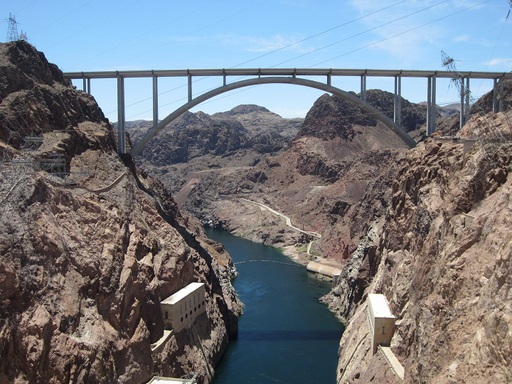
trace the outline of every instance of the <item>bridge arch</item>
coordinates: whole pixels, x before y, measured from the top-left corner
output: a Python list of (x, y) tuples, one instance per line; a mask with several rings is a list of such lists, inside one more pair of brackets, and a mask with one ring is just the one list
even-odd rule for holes
[(356, 104), (364, 110), (370, 113), (379, 121), (388, 127), (410, 147), (414, 147), (416, 143), (405, 131), (379, 110), (350, 93), (328, 84), (306, 79), (294, 77), (258, 77), (258, 78), (243, 80), (227, 84), (207, 92), (191, 100), (174, 111), (152, 128), (135, 144), (130, 153), (134, 157), (139, 154), (145, 145), (156, 135), (170, 123), (184, 113), (192, 108), (205, 101), (221, 94), (237, 89), (250, 86), (264, 84), (289, 84), (305, 86), (321, 90), (341, 97)]

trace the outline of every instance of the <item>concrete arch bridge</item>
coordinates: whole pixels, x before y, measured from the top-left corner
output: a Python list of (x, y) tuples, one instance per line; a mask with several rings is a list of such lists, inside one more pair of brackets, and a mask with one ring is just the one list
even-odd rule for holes
[[(341, 97), (359, 106), (387, 126), (412, 148), (416, 143), (401, 127), (401, 103), (402, 77), (424, 78), (427, 83), (427, 136), (435, 131), (436, 107), (436, 78), (454, 78), (454, 73), (446, 71), (402, 70), (338, 69), (301, 69), (297, 68), (279, 69), (206, 69), (127, 71), (71, 72), (63, 74), (70, 80), (83, 80), (83, 90), (91, 94), (91, 79), (117, 79), (118, 144), (118, 153), (126, 153), (125, 128), (125, 90), (124, 81), (128, 78), (153, 78), (153, 126), (139, 142), (131, 149), (130, 154), (135, 157), (151, 139), (171, 122), (185, 112), (203, 102), (221, 94), (240, 88), (264, 84), (291, 84), (315, 88)], [(470, 99), (469, 99), (470, 79), (487, 79), (493, 81), (493, 107), (496, 112), (501, 110), (500, 96), (504, 79), (512, 79), (512, 73), (502, 72), (459, 72), (457, 77), (462, 85), (460, 92), (460, 119), (462, 127), (469, 116)], [(160, 121), (158, 115), (158, 79), (164, 77), (188, 77), (188, 101)], [(366, 101), (366, 81), (369, 76), (378, 77), (389, 77), (394, 79), (394, 118), (390, 119)], [(209, 76), (222, 78), (222, 85), (214, 89), (194, 97), (192, 91), (193, 77)], [(361, 85), (360, 97), (333, 86), (331, 81), (333, 76), (359, 77)], [(247, 76), (251, 78), (228, 83), (229, 76)], [(324, 81), (311, 80), (310, 77), (323, 77)]]

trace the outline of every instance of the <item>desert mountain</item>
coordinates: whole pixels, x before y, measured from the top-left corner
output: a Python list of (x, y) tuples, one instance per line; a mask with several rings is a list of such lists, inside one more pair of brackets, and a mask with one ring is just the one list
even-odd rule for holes
[[(284, 119), (259, 106), (240, 106), (230, 111), (209, 116), (202, 113), (188, 113), (158, 135), (143, 152), (140, 164), (169, 188), (179, 205), (205, 223), (227, 229), (256, 241), (281, 246), (296, 244), (301, 249), (308, 236), (287, 227), (281, 219), (268, 212), (264, 214), (254, 202), (263, 203), (287, 215), (305, 231), (329, 232), (338, 220), (337, 214), (359, 200), (368, 184), (382, 168), (394, 163), (395, 156), (406, 146), (396, 135), (362, 110), (339, 97), (324, 95), (318, 99), (303, 121)], [(328, 237), (315, 243), (319, 253), (326, 251), (331, 259), (339, 261), (355, 248), (355, 244), (342, 242), (337, 231), (334, 237)], [(408, 131), (416, 131), (425, 124), (426, 107), (402, 100), (404, 121)], [(369, 90), (366, 97), (386, 114), (392, 116), (394, 95), (378, 90)], [(182, 149), (194, 154), (188, 163), (177, 162), (175, 154)], [(140, 137), (141, 131), (131, 134), (134, 142)], [(259, 226), (267, 228), (270, 223), (276, 226), (269, 232)], [(269, 146), (268, 136), (276, 138)], [(267, 143), (262, 150), (261, 139)], [(231, 147), (225, 143), (235, 143)]]
[[(157, 181), (137, 175), (129, 157), (122, 159), (116, 152), (112, 128), (91, 96), (75, 89), (55, 65), (48, 63), (44, 55), (23, 40), (0, 45), (0, 151), (2, 159), (0, 197), (0, 382), (139, 383), (148, 381), (155, 372), (175, 377), (194, 374), (200, 382), (209, 382), (215, 365), (225, 349), (230, 336), (236, 333), (240, 306), (230, 283), (232, 262), (222, 247), (206, 239), (194, 220), (181, 214), (172, 198)], [(193, 282), (205, 283), (205, 312), (196, 319), (195, 328), (171, 334), (166, 333), (160, 305), (163, 300)]]

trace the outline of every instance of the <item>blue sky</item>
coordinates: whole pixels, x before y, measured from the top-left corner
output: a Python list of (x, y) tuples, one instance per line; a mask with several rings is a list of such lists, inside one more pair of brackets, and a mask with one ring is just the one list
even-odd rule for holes
[[(252, 67), (411, 69), (442, 70), (441, 50), (454, 58), (458, 71), (512, 71), (512, 15), (506, 20), (511, 3), (507, 0), (253, 0), (249, 1), (215, 0), (182, 1), (168, 0), (43, 0), (3, 0), (1, 24), (7, 38), (9, 13), (15, 15), (19, 31), (23, 30), (31, 43), (64, 71), (75, 71)], [(195, 108), (210, 113), (228, 110), (239, 104), (259, 104), (285, 117), (304, 116), (322, 92), (293, 85), (261, 85), (224, 94)], [(126, 120), (152, 119), (151, 81), (126, 79)], [(164, 117), (187, 100), (186, 79), (161, 79), (159, 83), (160, 117)], [(109, 119), (117, 120), (115, 80), (92, 80), (92, 92)], [(426, 80), (404, 79), (402, 83), (402, 95), (411, 101), (420, 102), (426, 99)], [(457, 101), (456, 88), (447, 81), (438, 80), (437, 104), (449, 104)], [(220, 85), (222, 79), (204, 78), (194, 81), (194, 96)], [(332, 84), (347, 91), (359, 92), (359, 79), (335, 78)], [(393, 91), (393, 79), (370, 78), (366, 87)], [(472, 81), (472, 95), (476, 98), (490, 89), (492, 85), (489, 81)]]

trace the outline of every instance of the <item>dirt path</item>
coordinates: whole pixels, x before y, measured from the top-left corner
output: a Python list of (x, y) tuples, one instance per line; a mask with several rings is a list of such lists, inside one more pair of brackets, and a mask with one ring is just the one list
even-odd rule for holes
[[(319, 239), (321, 238), (321, 234), (319, 234), (315, 232), (306, 231), (299, 228), (293, 225), (292, 226), (291, 220), (289, 217), (279, 212), (264, 204), (247, 199), (243, 198), (240, 198), (241, 200), (260, 206), (260, 207), (269, 211), (272, 213), (285, 219), (287, 226), (299, 232), (315, 237)], [(308, 246), (308, 250), (309, 252), (309, 248)]]

